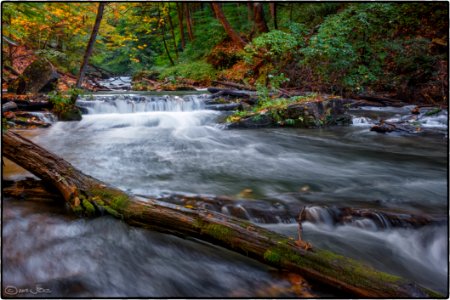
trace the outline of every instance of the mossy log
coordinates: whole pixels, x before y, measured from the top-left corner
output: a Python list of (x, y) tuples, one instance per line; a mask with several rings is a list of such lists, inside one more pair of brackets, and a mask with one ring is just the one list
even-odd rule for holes
[(294, 240), (282, 235), (257, 226), (249, 222), (207, 210), (191, 209), (151, 199), (130, 195), (83, 173), (61, 158), (15, 133), (9, 131), (3, 134), (3, 155), (56, 188), (77, 215), (94, 216), (105, 214), (110, 214), (131, 225), (158, 231), (183, 237), (191, 237), (215, 244), (258, 260), (274, 267), (298, 273), (309, 279), (340, 290), (346, 294), (358, 297), (385, 298), (410, 297), (442, 297), (441, 295), (399, 277), (381, 272), (354, 260), (325, 250), (317, 249), (306, 250), (297, 246)]

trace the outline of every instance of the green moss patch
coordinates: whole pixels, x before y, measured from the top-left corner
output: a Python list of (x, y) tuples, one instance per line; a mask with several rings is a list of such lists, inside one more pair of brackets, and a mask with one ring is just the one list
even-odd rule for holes
[(210, 235), (219, 240), (229, 240), (233, 235), (233, 231), (226, 227), (226, 226), (215, 224), (208, 224), (202, 228), (202, 232), (203, 232)]
[(110, 189), (94, 188), (90, 191), (94, 197), (98, 197), (99, 199), (103, 199), (104, 204), (105, 203), (104, 207), (108, 206), (115, 210), (123, 210), (129, 203), (129, 196), (120, 191), (115, 191)]
[(282, 257), (281, 253), (276, 249), (269, 249), (265, 251), (264, 255), (264, 259), (269, 262), (277, 264), (278, 263), (281, 261)]

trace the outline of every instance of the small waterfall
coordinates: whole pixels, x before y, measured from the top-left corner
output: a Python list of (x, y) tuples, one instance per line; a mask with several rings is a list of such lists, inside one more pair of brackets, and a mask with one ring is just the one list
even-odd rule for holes
[(446, 110), (441, 110), (441, 111), (435, 114), (431, 115), (427, 115), (427, 112), (426, 112), (419, 116), (418, 121), (421, 125), (422, 127), (440, 129), (444, 130), (448, 130), (448, 111)]
[(128, 76), (119, 76), (117, 77), (113, 77), (105, 79), (99, 80), (97, 82), (100, 86), (112, 90), (122, 91), (127, 90), (131, 90), (132, 82), (132, 78)]
[(53, 114), (51, 112), (40, 111), (36, 112), (26, 112), (23, 114), (21, 115), (28, 118), (29, 117), (35, 118), (40, 121), (50, 124), (54, 123), (57, 121), (57, 117)]
[(149, 112), (179, 112), (200, 110), (204, 109), (204, 99), (206, 99), (207, 95), (187, 95), (183, 96), (169, 95), (164, 95), (160, 96), (156, 95), (139, 95), (135, 94), (113, 95), (109, 95), (93, 95), (80, 97), (77, 101), (77, 105), (86, 110), (90, 114), (132, 113)]
[(374, 121), (371, 119), (367, 117), (353, 117), (352, 120), (352, 125), (355, 126), (370, 126), (374, 125)]

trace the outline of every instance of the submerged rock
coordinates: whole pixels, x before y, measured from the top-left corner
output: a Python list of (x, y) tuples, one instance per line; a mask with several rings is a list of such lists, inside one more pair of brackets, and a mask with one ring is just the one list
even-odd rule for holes
[(438, 107), (429, 107), (423, 108), (415, 107), (414, 109), (410, 110), (408, 114), (401, 116), (396, 116), (392, 118), (381, 120), (369, 130), (381, 133), (387, 133), (394, 132), (406, 134), (415, 134), (425, 132), (437, 132), (446, 131), (448, 127), (448, 112)]

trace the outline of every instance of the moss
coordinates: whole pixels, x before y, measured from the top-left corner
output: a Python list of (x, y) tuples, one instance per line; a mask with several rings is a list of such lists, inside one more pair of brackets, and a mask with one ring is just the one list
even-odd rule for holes
[(397, 276), (378, 271), (369, 266), (349, 258), (324, 250), (318, 250), (315, 252), (309, 252), (307, 256), (302, 255), (301, 252), (295, 250), (288, 244), (289, 240), (281, 240), (277, 242), (277, 246), (269, 249), (264, 254), (264, 260), (278, 265), (284, 261), (288, 261), (295, 264), (301, 268), (313, 270), (327, 276), (335, 278), (340, 278), (352, 285), (365, 288), (369, 288), (390, 291), (390, 283), (397, 284), (403, 279)]
[(444, 299), (449, 297), (447, 295), (447, 297), (441, 294), (429, 289), (421, 287), (422, 291), (426, 293), (429, 297), (429, 298), (433, 298)]
[(71, 206), (72, 211), (76, 214), (79, 215), (83, 213), (83, 207), (82, 209), (81, 205), (76, 205), (78, 206)]
[(102, 206), (109, 214), (117, 218), (123, 218), (123, 216), (115, 210), (110, 207), (106, 206)]
[(203, 232), (210, 235), (219, 240), (227, 240), (231, 237), (233, 236), (233, 231), (226, 227), (226, 226), (215, 224), (209, 224), (205, 226), (203, 226), (202, 231)]
[(204, 227), (204, 223), (201, 219), (197, 218), (193, 221), (193, 225), (192, 223), (193, 227), (194, 227), (198, 229), (202, 229), (203, 225)]
[(430, 110), (425, 113), (425, 116), (431, 116), (439, 113), (442, 110), (439, 108), (435, 108), (431, 110)]
[[(113, 209), (119, 211), (124, 209), (129, 203), (129, 196), (120, 191), (117, 191), (106, 188), (94, 188), (90, 191), (94, 197), (98, 197), (99, 199), (103, 199), (103, 202), (107, 204), (104, 207), (109, 206)], [(98, 200), (95, 202), (99, 203)]]
[[(352, 259), (342, 256), (326, 250), (321, 250), (316, 253), (318, 258), (331, 264), (338, 264), (347, 268), (341, 270), (354, 279), (355, 283), (367, 280), (371, 281), (375, 279), (383, 282), (390, 283), (398, 283), (402, 278), (394, 275), (378, 271), (369, 266)], [(351, 276), (356, 275), (358, 276)]]
[(118, 218), (123, 218), (123, 216), (120, 212), (126, 208), (130, 202), (129, 196), (124, 193), (120, 191), (107, 188), (91, 188), (90, 192), (92, 196), (92, 201), (93, 201), (111, 215)]
[(282, 256), (277, 249), (269, 249), (265, 251), (264, 255), (264, 259), (269, 262), (274, 263), (278, 263), (281, 261), (282, 257)]
[(96, 211), (94, 205), (88, 200), (84, 198), (82, 200), (82, 206), (84, 207), (85, 211), (85, 213), (89, 216), (94, 216)]

